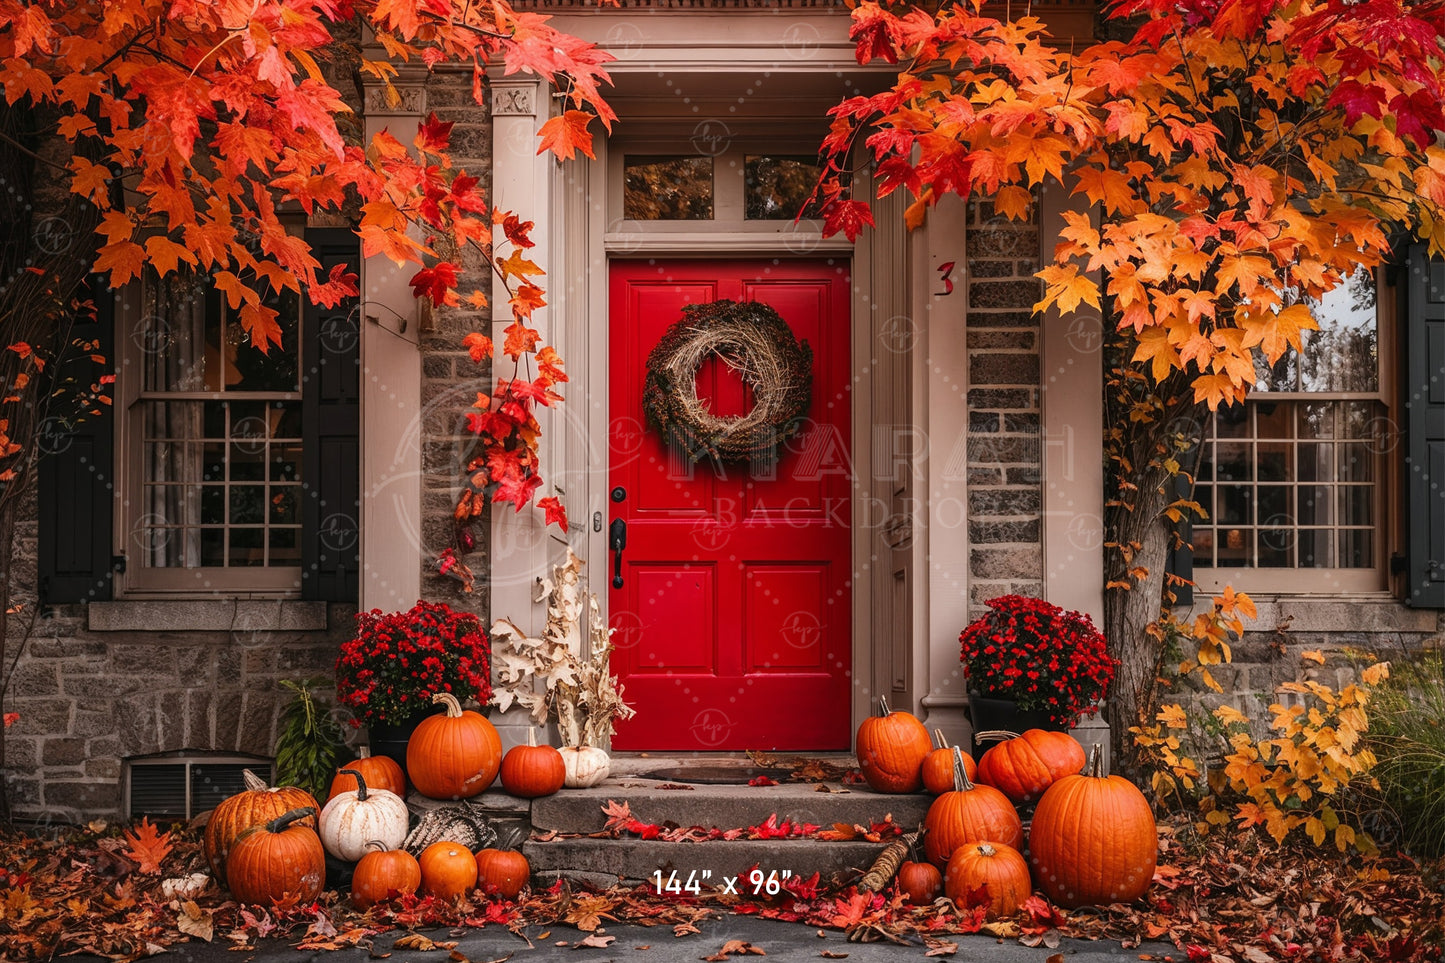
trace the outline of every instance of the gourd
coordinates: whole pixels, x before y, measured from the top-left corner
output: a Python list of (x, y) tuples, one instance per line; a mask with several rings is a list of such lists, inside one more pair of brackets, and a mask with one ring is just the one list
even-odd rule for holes
[(364, 909), (376, 903), (388, 900), (398, 895), (413, 895), (421, 884), (420, 867), (415, 857), (401, 849), (389, 848), (380, 840), (369, 840), (366, 844), (367, 851), (354, 868), (351, 887), (351, 900), (357, 906)]
[(530, 878), (530, 864), (521, 852), (508, 849), (490, 848), (479, 851), (476, 855), (478, 886), (489, 895), (498, 895), (510, 900), (516, 898)]
[(289, 893), (293, 894), (303, 903), (312, 900), (320, 893), (325, 877), (325, 854), (316, 832), (303, 822), (316, 816), (315, 807), (300, 807), (261, 824), (250, 826), (238, 835), (226, 859), (226, 881), (238, 902), (268, 905)]
[[(926, 791), (936, 796), (952, 790), (954, 786), (953, 775), (953, 753), (947, 742), (941, 729), (934, 729), (934, 748), (925, 758), (921, 773), (924, 787)], [(966, 752), (962, 754), (965, 773), (971, 781), (975, 779), (976, 767), (972, 756)]]
[(905, 861), (899, 868), (898, 881), (900, 890), (910, 902), (916, 905), (930, 904), (936, 899), (943, 887), (943, 879), (938, 868), (928, 862)]
[(1078, 773), (1086, 764), (1087, 760), (1082, 746), (1066, 733), (1032, 729), (1020, 735), (999, 730), (977, 733), (977, 739), (999, 734), (1011, 737), (988, 749), (979, 760), (976, 779), (998, 789), (1016, 803), (1025, 803), (1038, 799), (1049, 786), (1065, 775)]
[(945, 884), (945, 894), (959, 906), (983, 904), (987, 906), (987, 919), (995, 920), (1014, 916), (1033, 891), (1027, 863), (1015, 848), (996, 842), (978, 842), (964, 845), (956, 850), (948, 862)]
[(326, 804), (319, 815), (319, 834), (326, 851), (339, 859), (349, 862), (360, 860), (366, 853), (368, 841), (379, 841), (388, 849), (397, 849), (406, 840), (409, 823), (409, 814), (405, 800), (389, 790), (370, 788), (359, 770), (340, 770), (355, 780), (358, 788), (340, 793)]
[(415, 789), (428, 797), (454, 800), (478, 795), (489, 787), (497, 775), (502, 756), (500, 736), (490, 722), (477, 712), (462, 709), (454, 695), (443, 692), (433, 696), (433, 702), (446, 704), (446, 714), (425, 717), (407, 743), (407, 773)]
[(369, 748), (363, 747), (360, 751), (358, 758), (341, 768), (330, 784), (327, 801), (343, 792), (357, 789), (357, 780), (348, 774), (348, 770), (359, 772), (373, 790), (384, 789), (396, 794), (404, 799), (406, 795), (406, 775), (400, 764), (388, 756), (371, 756)]
[(503, 758), (500, 769), (501, 782), (505, 790), (512, 795), (523, 798), (535, 798), (554, 794), (564, 786), (566, 775), (565, 761), (558, 751), (550, 745), (542, 746), (537, 745), (535, 727), (528, 727), (528, 744), (515, 746), (509, 750)]
[(571, 788), (585, 788), (598, 784), (607, 778), (610, 773), (610, 758), (607, 752), (601, 748), (590, 746), (562, 747), (559, 752), (563, 759), (565, 771), (564, 786)]
[(297, 787), (268, 787), (251, 769), (243, 770), (245, 790), (224, 800), (214, 809), (203, 834), (202, 849), (214, 876), (219, 880), (227, 879), (226, 862), (234, 842), (242, 832), (299, 808), (310, 808), (313, 814), (305, 820), (308, 826), (315, 827), (315, 812), (321, 807), (311, 794)]
[(432, 844), (424, 850), (418, 860), (421, 879), (421, 890), (424, 894), (446, 899), (451, 899), (469, 892), (477, 881), (477, 866), (472, 854), (466, 847), (458, 843), (444, 840)]
[(922, 785), (921, 767), (932, 747), (927, 730), (912, 714), (901, 711), (890, 711), (886, 699), (879, 697), (880, 715), (868, 718), (860, 725), (856, 738), (857, 756), (861, 772), (871, 789), (885, 793), (908, 793), (920, 791)]
[(1054, 902), (1067, 908), (1132, 901), (1144, 895), (1150, 887), (1157, 863), (1157, 828), (1149, 803), (1137, 787), (1120, 775), (1101, 776), (1100, 746), (1094, 745), (1088, 773), (1067, 775), (1050, 786), (1036, 806), (1029, 837), (1030, 857), (1037, 883)]
[(935, 866), (944, 869), (955, 850), (968, 843), (989, 841), (1002, 842), (1016, 849), (1021, 847), (1023, 840), (1022, 823), (1012, 803), (998, 790), (988, 786), (972, 783), (965, 774), (961, 750), (955, 746), (954, 790), (941, 795), (934, 800), (925, 819), (925, 853)]

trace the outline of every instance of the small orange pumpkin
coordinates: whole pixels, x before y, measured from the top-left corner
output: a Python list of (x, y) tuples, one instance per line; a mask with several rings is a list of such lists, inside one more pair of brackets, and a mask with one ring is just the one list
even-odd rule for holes
[(1148, 801), (1137, 787), (1118, 775), (1101, 776), (1101, 746), (1094, 745), (1088, 774), (1067, 775), (1049, 787), (1039, 802), (1032, 820), (1029, 839), (1030, 857), (1038, 884), (1052, 900), (1065, 908), (1133, 901), (1148, 892), (1156, 868), (1158, 843), (1156, 824)]
[(460, 843), (444, 840), (429, 845), (418, 858), (421, 881), (420, 888), (424, 894), (450, 900), (473, 889), (477, 879), (477, 866), (470, 850)]
[(1040, 798), (1045, 790), (1063, 776), (1080, 772), (1088, 762), (1082, 746), (1066, 733), (1032, 729), (1020, 735), (999, 730), (977, 733), (976, 739), (1000, 734), (1010, 737), (988, 749), (978, 761), (977, 780), (998, 789), (1016, 803), (1026, 803)]
[(928, 733), (921, 722), (909, 712), (890, 711), (885, 698), (879, 697), (880, 715), (863, 720), (856, 735), (856, 747), (859, 767), (868, 785), (876, 792), (899, 794), (917, 792), (922, 788), (921, 765), (932, 748)]
[(530, 879), (530, 864), (522, 853), (514, 850), (490, 848), (479, 851), (476, 855), (476, 862), (479, 887), (489, 895), (498, 895), (506, 899), (515, 899)]
[[(934, 748), (925, 758), (921, 774), (925, 791), (937, 796), (954, 789), (953, 770), (954, 761), (952, 749), (948, 744), (941, 729), (934, 729)], [(965, 752), (962, 755), (965, 773), (970, 780), (975, 779), (976, 765), (971, 755)]]
[(403, 849), (388, 849), (382, 841), (372, 840), (366, 843), (368, 850), (357, 863), (353, 872), (351, 893), (352, 903), (363, 909), (376, 903), (386, 901), (398, 895), (413, 895), (421, 884), (421, 871), (417, 860)]
[(224, 800), (214, 809), (204, 831), (202, 849), (217, 880), (226, 880), (226, 862), (230, 850), (241, 833), (254, 826), (260, 825), (297, 809), (310, 809), (313, 813), (305, 819), (305, 824), (313, 828), (317, 825), (316, 814), (320, 806), (311, 794), (297, 787), (271, 787), (248, 769), (243, 771), (245, 790)]
[(986, 904), (989, 921), (1014, 916), (1033, 891), (1027, 864), (1021, 854), (1012, 847), (997, 842), (978, 842), (964, 845), (955, 851), (948, 863), (945, 885), (945, 894), (959, 906)]
[(497, 775), (502, 756), (500, 736), (490, 722), (478, 712), (462, 709), (457, 699), (450, 693), (435, 694), (432, 702), (446, 704), (446, 714), (428, 716), (418, 725), (407, 743), (407, 773), (415, 789), (427, 797), (455, 800), (478, 795), (489, 787)]
[(903, 862), (898, 871), (898, 881), (900, 890), (910, 903), (917, 905), (931, 904), (938, 896), (943, 886), (943, 879), (939, 869), (929, 862), (915, 862), (910, 860)]
[(369, 747), (363, 747), (356, 759), (341, 768), (330, 784), (327, 801), (344, 792), (358, 789), (357, 779), (344, 770), (352, 770), (360, 773), (366, 784), (374, 790), (382, 789), (392, 792), (406, 799), (406, 775), (400, 764), (388, 756), (371, 756)]
[(1018, 850), (1023, 842), (1022, 824), (1013, 804), (998, 790), (988, 786), (972, 783), (965, 774), (961, 750), (955, 747), (955, 789), (937, 797), (931, 806), (925, 819), (925, 851), (930, 861), (937, 867), (946, 868), (953, 853), (957, 848), (972, 842), (1000, 841)]
[(528, 744), (515, 746), (506, 753), (501, 763), (500, 776), (503, 787), (511, 795), (523, 798), (535, 798), (554, 794), (563, 787), (566, 777), (565, 761), (557, 749), (549, 745), (537, 746), (535, 727), (528, 727)]
[(267, 822), (247, 828), (237, 837), (226, 859), (227, 885), (240, 903), (268, 905), (289, 893), (295, 894), (303, 904), (320, 894), (325, 877), (325, 852), (315, 831), (302, 822), (316, 817), (315, 807), (304, 807), (292, 810)]

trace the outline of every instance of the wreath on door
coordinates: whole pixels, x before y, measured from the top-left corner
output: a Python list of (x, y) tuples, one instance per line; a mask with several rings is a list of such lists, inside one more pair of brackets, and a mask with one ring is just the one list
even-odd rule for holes
[[(693, 461), (766, 463), (776, 458), (779, 446), (802, 431), (812, 389), (812, 352), (805, 339), (801, 343), (774, 309), (758, 302), (719, 301), (683, 307), (683, 318), (671, 326), (648, 356), (642, 406), (649, 420)], [(696, 374), (704, 361), (713, 354), (734, 370), (753, 391), (754, 405), (742, 416), (717, 416), (697, 396)]]

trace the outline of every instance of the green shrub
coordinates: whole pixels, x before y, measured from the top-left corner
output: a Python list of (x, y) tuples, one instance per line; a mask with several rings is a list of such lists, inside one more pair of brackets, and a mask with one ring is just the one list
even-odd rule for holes
[(1430, 858), (1445, 855), (1445, 654), (1437, 649), (1411, 661), (1400, 660), (1392, 664), (1389, 681), (1376, 692), (1368, 739), (1379, 762), (1373, 772), (1380, 785), (1380, 803), (1392, 814), (1399, 829), (1402, 848), (1415, 855)]

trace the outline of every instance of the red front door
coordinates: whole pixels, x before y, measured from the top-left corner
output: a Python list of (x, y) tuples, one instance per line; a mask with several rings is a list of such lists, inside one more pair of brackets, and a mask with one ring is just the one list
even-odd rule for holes
[[(619, 725), (613, 747), (628, 750), (844, 750), (850, 745), (851, 641), (850, 283), (846, 266), (817, 262), (726, 261), (722, 262), (616, 262), (610, 271), (610, 518), (627, 525), (619, 589), (612, 580), (616, 552), (608, 554), (609, 612), (617, 648), (612, 663), (638, 716)], [(813, 392), (806, 430), (784, 445), (776, 466), (691, 464), (646, 421), (641, 402), (646, 357), (687, 305), (725, 299), (763, 302), (772, 307), (813, 350)], [(698, 393), (717, 415), (741, 414), (750, 402), (745, 384), (715, 357), (697, 373)]]

